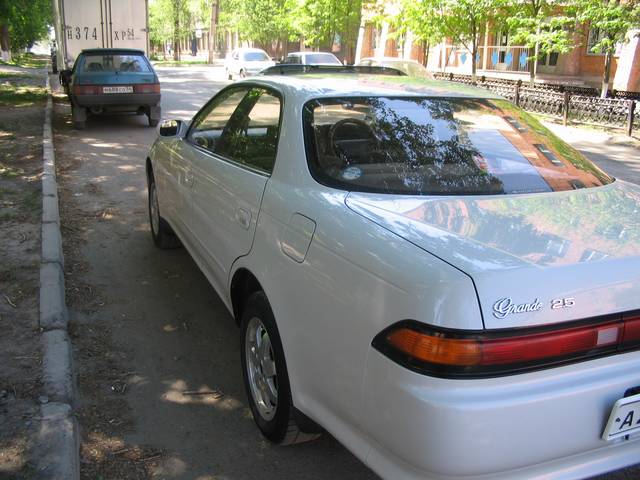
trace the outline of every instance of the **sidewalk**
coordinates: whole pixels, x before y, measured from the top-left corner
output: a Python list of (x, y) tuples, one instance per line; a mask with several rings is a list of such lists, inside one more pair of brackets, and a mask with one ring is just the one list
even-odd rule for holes
[(627, 136), (623, 133), (616, 134), (588, 127), (567, 126), (547, 120), (542, 120), (543, 124), (559, 137), (581, 152), (607, 173), (622, 180), (640, 184), (640, 141)]

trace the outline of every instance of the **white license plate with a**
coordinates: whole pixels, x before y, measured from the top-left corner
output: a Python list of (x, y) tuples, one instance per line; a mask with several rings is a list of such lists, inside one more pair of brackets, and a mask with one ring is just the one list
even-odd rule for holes
[(640, 432), (640, 394), (620, 399), (615, 403), (604, 431), (602, 438), (606, 441)]
[(107, 86), (103, 87), (103, 94), (122, 93), (132, 93), (133, 91), (133, 86)]

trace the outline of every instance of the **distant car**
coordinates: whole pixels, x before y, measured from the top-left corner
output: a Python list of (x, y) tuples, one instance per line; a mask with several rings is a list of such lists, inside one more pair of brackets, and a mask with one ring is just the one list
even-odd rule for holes
[(164, 123), (146, 161), (151, 236), (159, 248), (185, 245), (241, 328), (239, 353), (248, 403), (259, 430), (274, 443), (293, 443), (325, 429), (382, 477), (391, 480), (577, 480), (640, 462), (640, 186), (611, 178), (513, 104), (488, 91), (445, 82), (345, 69), (331, 74), (318, 69), (278, 70), (229, 85), (207, 102), (189, 123), (177, 120)]
[(73, 126), (77, 129), (84, 129), (88, 114), (115, 113), (129, 113), (146, 114), (150, 126), (156, 126), (161, 118), (161, 90), (158, 77), (143, 51), (139, 50), (117, 48), (119, 49), (93, 49), (83, 50), (76, 60), (72, 70), (63, 70), (60, 74), (60, 80), (71, 101)]
[(232, 51), (225, 60), (225, 68), (228, 79), (231, 80), (236, 76), (243, 78), (257, 74), (264, 69), (275, 65), (275, 63), (264, 50), (256, 48), (239, 48)]
[(409, 59), (405, 59), (394, 57), (367, 57), (369, 58), (364, 58), (356, 65), (363, 66), (380, 66), (398, 69), (405, 73), (407, 75), (412, 77), (427, 78), (431, 78), (431, 76), (425, 67), (417, 61)]
[(318, 65), (342, 65), (342, 63), (334, 54), (325, 52), (294, 52), (288, 54), (282, 63), (289, 64)]

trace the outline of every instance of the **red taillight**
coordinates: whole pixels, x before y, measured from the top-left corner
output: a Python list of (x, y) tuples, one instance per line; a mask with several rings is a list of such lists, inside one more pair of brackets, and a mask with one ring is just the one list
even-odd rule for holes
[(93, 85), (72, 85), (72, 93), (75, 95), (97, 95), (102, 93), (102, 87)]
[(633, 317), (628, 317), (624, 318), (624, 330), (623, 337), (621, 342), (623, 347), (631, 346), (636, 345), (640, 342), (640, 316), (635, 316)]
[(446, 377), (503, 375), (592, 357), (640, 347), (640, 316), (602, 320), (594, 324), (571, 325), (491, 332), (465, 332), (435, 328), (412, 321), (402, 321), (380, 333), (372, 343), (374, 347), (395, 361), (415, 371)]
[(151, 93), (160, 93), (160, 86), (159, 82), (154, 84), (138, 84), (134, 85), (134, 92), (137, 93), (144, 93), (142, 94)]

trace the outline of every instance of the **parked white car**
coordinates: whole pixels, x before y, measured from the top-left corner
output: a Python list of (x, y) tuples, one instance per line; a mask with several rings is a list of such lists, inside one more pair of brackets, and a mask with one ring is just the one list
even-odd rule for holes
[(341, 61), (332, 53), (326, 52), (293, 52), (288, 54), (282, 63), (289, 64), (316, 65), (343, 65)]
[(264, 75), (230, 85), (212, 98), (190, 122), (165, 122), (147, 160), (151, 233), (158, 247), (185, 246), (241, 327), (241, 364), (249, 403), (259, 430), (275, 443), (291, 443), (324, 428), (384, 479), (579, 479), (640, 462), (640, 187), (610, 178), (530, 116), (492, 93), (459, 85), (396, 76), (318, 73), (311, 75)]
[(229, 81), (236, 77), (243, 78), (257, 74), (264, 69), (275, 65), (275, 63), (264, 50), (256, 48), (237, 48), (227, 55), (225, 62), (225, 71)]
[(368, 57), (360, 60), (357, 65), (360, 66), (375, 66), (393, 68), (401, 71), (409, 76), (423, 78), (432, 78), (432, 76), (424, 66), (415, 60), (392, 57)]

